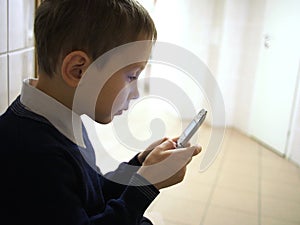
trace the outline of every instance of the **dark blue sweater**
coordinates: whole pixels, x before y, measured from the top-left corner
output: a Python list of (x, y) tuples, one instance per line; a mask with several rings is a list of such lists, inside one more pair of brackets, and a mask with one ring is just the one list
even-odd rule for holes
[[(80, 148), (59, 132), (47, 119), (25, 109), (18, 98), (0, 118), (1, 155), (0, 166), (1, 175), (0, 202), (1, 206), (0, 225), (13, 225), (25, 224), (36, 225), (85, 225), (92, 224), (119, 225), (131, 225), (140, 224), (146, 209), (159, 192), (150, 184), (145, 186), (123, 185), (110, 181), (107, 177), (117, 177), (132, 184), (147, 182), (141, 176), (137, 175), (135, 170), (129, 170), (124, 162), (117, 170), (104, 176), (96, 172), (85, 160), (80, 152)], [(90, 153), (93, 152), (89, 141), (86, 132), (83, 132), (86, 146)], [(136, 156), (128, 164), (140, 166)], [(89, 154), (90, 160), (94, 160), (94, 154)]]

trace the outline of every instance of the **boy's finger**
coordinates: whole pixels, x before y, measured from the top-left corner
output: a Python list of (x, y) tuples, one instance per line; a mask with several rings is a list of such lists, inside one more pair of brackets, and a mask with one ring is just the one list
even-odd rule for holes
[(166, 140), (157, 147), (159, 147), (165, 150), (168, 150), (176, 148), (176, 141), (175, 143), (172, 139), (168, 139)]
[(158, 140), (154, 142), (150, 145), (147, 147), (146, 151), (151, 151), (156, 147), (161, 144), (165, 141), (169, 139), (166, 137), (163, 138)]
[[(176, 137), (172, 139), (173, 141), (177, 143), (179, 138), (181, 137)], [(191, 145), (189, 141), (186, 145), (185, 143), (185, 147), (190, 147)]]
[(177, 142), (180, 137), (176, 137), (172, 139), (174, 142)]
[(183, 148), (173, 149), (169, 150), (171, 154), (174, 154), (180, 157), (184, 157), (184, 158), (188, 156), (195, 156), (199, 154), (201, 152), (202, 148), (201, 146), (193, 146), (191, 147)]

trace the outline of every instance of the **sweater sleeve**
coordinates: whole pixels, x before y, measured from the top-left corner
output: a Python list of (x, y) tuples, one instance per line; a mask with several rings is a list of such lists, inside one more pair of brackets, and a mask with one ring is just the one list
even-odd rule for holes
[[(117, 225), (129, 225), (138, 224), (142, 217), (146, 209), (159, 192), (150, 185), (147, 185), (147, 181), (137, 174), (133, 175), (130, 181), (130, 185), (126, 186), (123, 192), (118, 198), (110, 199), (105, 199), (102, 192), (98, 200), (99, 211), (91, 213), (92, 210), (87, 211), (95, 206), (89, 205), (89, 200), (84, 190), (86, 181), (82, 178), (84, 175), (80, 168), (74, 165), (64, 158), (51, 154), (41, 155), (28, 158), (25, 155), (23, 163), (19, 162), (18, 167), (23, 166), (20, 176), (22, 184), (22, 190), (16, 194), (19, 200), (19, 206), (17, 207), (20, 212), (23, 224), (38, 224), (51, 225), (55, 224), (72, 225), (108, 225), (112, 224)], [(26, 165), (23, 164), (27, 161)]]
[(147, 186), (148, 182), (147, 180), (135, 173), (132, 177), (129, 184), (118, 199), (110, 199), (107, 204), (105, 209), (106, 213), (104, 215), (103, 213), (96, 215), (91, 218), (91, 221), (93, 221), (93, 224), (116, 224), (134, 224), (138, 225), (142, 219), (145, 211), (150, 204), (155, 198), (159, 194), (158, 190), (152, 187), (152, 185)]
[(116, 170), (108, 173), (104, 175), (102, 186), (105, 199), (117, 198), (121, 196), (122, 193), (130, 182), (133, 176), (141, 166), (140, 162), (138, 160), (138, 153), (136, 156), (131, 159), (128, 163), (121, 163)]

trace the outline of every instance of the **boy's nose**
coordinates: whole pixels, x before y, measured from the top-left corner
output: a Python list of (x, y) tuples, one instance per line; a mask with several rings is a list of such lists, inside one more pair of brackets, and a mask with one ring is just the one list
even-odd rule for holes
[(140, 95), (139, 92), (137, 84), (137, 82), (134, 82), (134, 84), (132, 84), (132, 88), (130, 96), (130, 99), (138, 99)]

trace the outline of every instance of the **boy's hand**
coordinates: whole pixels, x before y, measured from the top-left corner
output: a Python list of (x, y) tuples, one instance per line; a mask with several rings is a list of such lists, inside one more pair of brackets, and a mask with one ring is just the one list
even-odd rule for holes
[(143, 164), (143, 163), (145, 159), (153, 149), (168, 139), (169, 138), (164, 137), (166, 138), (161, 139), (157, 141), (156, 141), (149, 146), (142, 152), (138, 155), (138, 159), (141, 164)]
[[(165, 141), (169, 139), (166, 137), (162, 139), (161, 139), (157, 141), (156, 141), (146, 148), (143, 152), (139, 153), (138, 158), (139, 161), (142, 165), (144, 161), (151, 151), (155, 149), (154, 148), (161, 144)], [(177, 140), (180, 138), (178, 137), (174, 138), (173, 137), (172, 141), (177, 143)], [(190, 143), (186, 143), (188, 144), (184, 147), (190, 147)]]
[(144, 161), (142, 166), (137, 173), (141, 175), (156, 186), (157, 189), (168, 187), (181, 182), (185, 176), (186, 168), (188, 164), (192, 159), (192, 157), (200, 153), (201, 147), (194, 146), (185, 148), (176, 149), (176, 139), (164, 139), (164, 141), (152, 150), (147, 156)]

